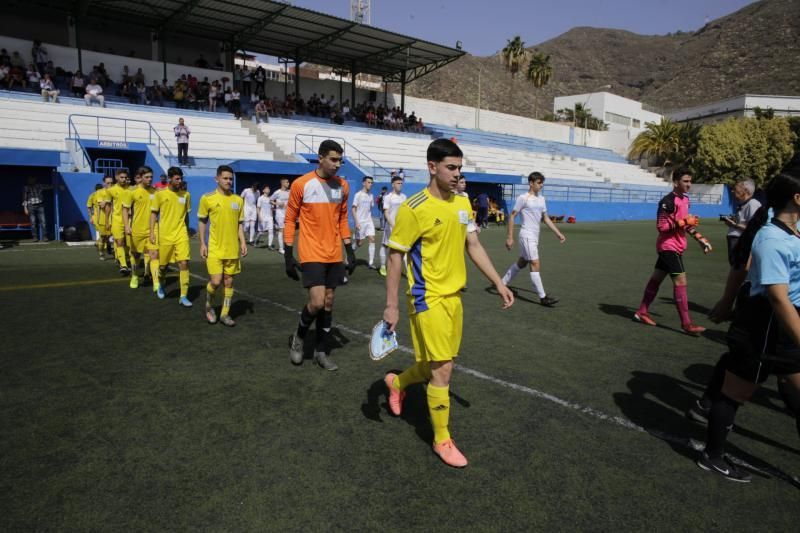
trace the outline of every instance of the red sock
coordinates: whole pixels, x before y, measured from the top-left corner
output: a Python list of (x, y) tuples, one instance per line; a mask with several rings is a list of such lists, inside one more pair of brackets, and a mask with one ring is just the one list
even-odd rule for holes
[(651, 278), (648, 282), (644, 292), (643, 298), (641, 302), (640, 306), (637, 312), (640, 314), (647, 314), (649, 306), (655, 298), (658, 292), (661, 283)]
[(687, 287), (684, 285), (674, 285), (674, 296), (681, 323), (684, 327), (692, 323), (689, 315), (688, 302)]

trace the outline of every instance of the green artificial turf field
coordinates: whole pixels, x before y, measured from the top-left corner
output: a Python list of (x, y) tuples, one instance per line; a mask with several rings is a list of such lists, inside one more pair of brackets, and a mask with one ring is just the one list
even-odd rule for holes
[[(722, 291), (727, 269), (723, 225), (705, 220), (701, 229), (717, 247), (708, 257), (692, 241), (686, 258), (693, 319), (710, 328), (701, 339), (683, 335), (667, 280), (652, 308), (656, 329), (630, 321), (656, 258), (653, 222), (564, 225), (567, 243), (562, 245), (544, 228), (540, 246), (544, 287), (562, 302), (553, 310), (539, 306), (524, 271), (513, 281), (518, 301), (506, 312), (477, 271), (470, 266), (462, 348), (452, 386), (451, 432), (471, 464), (464, 470), (449, 469), (433, 454), (423, 386), (411, 387), (401, 419), (388, 415), (382, 378), (387, 371), (407, 367), (412, 355), (401, 350), (379, 362), (370, 361), (365, 337), (382, 313), (385, 295), (383, 278), (361, 267), (337, 294), (334, 316), (336, 374), (322, 371), (307, 360), (300, 368), (289, 364), (287, 342), (306, 298), (303, 289), (284, 275), (282, 255), (260, 249), (251, 250), (236, 281), (233, 330), (203, 323), (204, 264), (192, 261), (192, 310), (179, 308), (172, 278), (166, 301), (157, 300), (148, 286), (131, 291), (110, 261), (100, 263), (93, 248), (70, 248), (57, 243), (0, 250), (0, 294), (5, 312), (0, 360), (0, 458), (2, 462), (0, 528), (4, 531), (55, 530), (451, 530), (511, 531), (526, 530), (795, 530), (800, 513), (797, 506), (800, 451), (795, 424), (775, 392), (774, 379), (738, 416), (728, 451), (758, 468), (750, 485), (735, 484), (696, 467), (693, 461), (705, 430), (682, 415), (701, 390), (724, 346), (725, 325), (712, 325), (704, 316)], [(492, 227), (480, 236), (501, 275), (516, 255), (504, 249), (504, 228)], [(401, 345), (411, 345), (405, 318), (399, 330)]]

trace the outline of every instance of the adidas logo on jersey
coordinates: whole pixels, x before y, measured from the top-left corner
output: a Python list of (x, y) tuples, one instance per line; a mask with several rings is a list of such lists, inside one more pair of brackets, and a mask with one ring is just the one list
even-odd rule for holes
[(437, 218), (436, 218), (434, 222), (434, 226), (437, 226), (442, 224), (441, 220)]

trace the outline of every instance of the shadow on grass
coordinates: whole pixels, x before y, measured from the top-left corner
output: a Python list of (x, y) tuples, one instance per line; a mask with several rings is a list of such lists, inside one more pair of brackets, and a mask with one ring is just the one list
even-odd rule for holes
[[(424, 384), (420, 383), (407, 387), (405, 400), (403, 402), (402, 412), (399, 418), (413, 427), (418, 437), (427, 444), (431, 444), (433, 440), (433, 433), (428, 413), (427, 396)], [(362, 413), (367, 419), (377, 422), (383, 423), (382, 415), (391, 418), (396, 418), (389, 412), (387, 388), (383, 379), (379, 379), (372, 383), (366, 392), (366, 400), (361, 406)], [(471, 408), (471, 402), (456, 394), (450, 390), (450, 397), (463, 408)], [(388, 371), (400, 374), (401, 370), (395, 369)]]
[[(531, 298), (522, 295), (519, 293), (529, 293), (536, 294), (532, 291), (527, 289), (522, 289), (515, 286), (508, 286), (514, 295), (515, 300), (517, 300), (539, 305), (541, 305), (537, 294), (535, 300)], [(499, 294), (495, 287), (490, 285), (484, 289), (487, 293), (495, 296), (499, 296)]]
[[(628, 419), (645, 429), (647, 433), (665, 442), (677, 453), (694, 462), (700, 454), (695, 448), (705, 442), (706, 430), (704, 426), (691, 421), (683, 414), (700, 395), (704, 387), (662, 374), (634, 371), (627, 384), (630, 392), (618, 392), (613, 394), (614, 401)], [(752, 472), (762, 477), (770, 477), (769, 472), (799, 488), (797, 479), (774, 466), (729, 443), (726, 451), (758, 468)], [(788, 452), (800, 454), (798, 450), (742, 427), (736, 425), (733, 431), (739, 435)], [(698, 374), (698, 368), (692, 368), (691, 373)]]
[[(615, 304), (600, 303), (597, 308), (602, 312), (609, 315), (621, 317), (638, 324), (633, 318), (638, 308), (623, 305)], [(725, 335), (727, 334), (723, 331), (708, 329), (700, 335), (720, 344), (726, 344)], [(657, 323), (656, 327), (684, 335), (687, 335), (683, 330), (665, 325), (661, 323)], [(651, 317), (660, 317), (659, 313), (649, 312)]]

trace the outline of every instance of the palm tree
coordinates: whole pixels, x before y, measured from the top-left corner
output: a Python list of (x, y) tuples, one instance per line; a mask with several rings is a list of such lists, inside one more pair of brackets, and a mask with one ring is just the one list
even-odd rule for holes
[(547, 84), (551, 80), (553, 73), (553, 68), (550, 62), (550, 56), (540, 52), (536, 52), (532, 57), (529, 63), (527, 73), (527, 78), (536, 88), (540, 88)]
[(515, 77), (527, 55), (527, 51), (525, 49), (525, 44), (518, 35), (507, 41), (507, 45), (502, 50), (502, 59), (506, 70), (510, 72), (512, 76), (512, 78)]
[(646, 124), (646, 129), (636, 137), (630, 147), (628, 157), (632, 160), (638, 160), (644, 157), (655, 160), (657, 165), (670, 166), (675, 155), (679, 153), (681, 140), (680, 135), (681, 126), (663, 117), (660, 123), (650, 122)]

